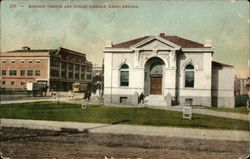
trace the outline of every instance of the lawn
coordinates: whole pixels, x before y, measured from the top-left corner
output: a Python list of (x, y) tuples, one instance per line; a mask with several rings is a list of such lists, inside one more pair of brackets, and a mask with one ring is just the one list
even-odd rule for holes
[(211, 107), (199, 106), (192, 106), (193, 108), (206, 109), (213, 110), (213, 111), (228, 112), (237, 113), (244, 114), (248, 114), (249, 112), (246, 106), (242, 106), (233, 108), (215, 108)]
[(51, 102), (35, 102), (33, 103), (1, 104), (0, 113), (1, 118), (24, 119), (42, 120), (65, 121), (85, 122), (96, 123), (124, 124), (143, 125), (163, 126), (184, 127), (201, 128), (212, 129), (235, 130), (242, 130), (249, 131), (249, 125), (248, 121), (244, 121), (210, 116), (209, 115), (193, 114), (193, 119), (191, 120), (182, 119), (182, 113), (174, 111), (145, 108), (121, 107), (94, 106), (86, 110), (81, 108), (80, 104), (58, 103), (58, 104)]

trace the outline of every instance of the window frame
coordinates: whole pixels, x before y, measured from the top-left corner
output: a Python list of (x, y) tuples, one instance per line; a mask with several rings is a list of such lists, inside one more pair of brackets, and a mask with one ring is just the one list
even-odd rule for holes
[(16, 76), (17, 74), (17, 70), (9, 70), (9, 76)]
[[(124, 63), (120, 66), (119, 73), (119, 86), (122, 87), (129, 87), (129, 65), (125, 63)], [(122, 81), (123, 80), (122, 75), (123, 73), (127, 73), (128, 77), (127, 78), (127, 84), (123, 84)]]
[(41, 76), (41, 71), (39, 70), (35, 70), (35, 76)]
[(27, 71), (23, 70), (20, 70), (20, 76), (25, 76), (25, 72)]
[(1, 85), (6, 85), (6, 81), (1, 81)]
[[(33, 76), (33, 70), (27, 70), (27, 76)], [(31, 72), (31, 74), (28, 73)]]
[[(1, 74), (2, 76), (6, 76), (7, 74), (7, 70), (1, 70)], [(4, 73), (3, 74), (3, 72), (4, 72)]]
[[(195, 72), (194, 65), (190, 63), (186, 65), (184, 71), (184, 87), (187, 88), (195, 88)], [(187, 74), (185, 73), (188, 73), (189, 72), (193, 73), (192, 86), (188, 86), (187, 83)], [(189, 67), (192, 66), (192, 68), (186, 68)]]

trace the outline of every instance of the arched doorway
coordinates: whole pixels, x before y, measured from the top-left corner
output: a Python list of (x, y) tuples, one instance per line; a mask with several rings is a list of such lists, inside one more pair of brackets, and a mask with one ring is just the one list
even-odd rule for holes
[(145, 65), (145, 91), (144, 89), (145, 95), (159, 95), (163, 94), (163, 81), (164, 63), (161, 59), (157, 57), (153, 57), (148, 60)]

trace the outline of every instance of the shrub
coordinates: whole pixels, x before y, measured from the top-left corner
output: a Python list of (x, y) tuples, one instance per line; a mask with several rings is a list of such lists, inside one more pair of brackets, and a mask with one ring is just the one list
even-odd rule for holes
[(235, 98), (235, 106), (237, 107), (242, 106), (246, 106), (247, 104), (247, 100), (249, 100), (249, 99), (248, 95), (236, 95)]

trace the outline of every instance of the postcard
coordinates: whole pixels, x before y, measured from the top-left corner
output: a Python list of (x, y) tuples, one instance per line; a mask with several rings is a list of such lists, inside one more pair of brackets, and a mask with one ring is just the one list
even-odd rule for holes
[(182, 158), (234, 158), (245, 159), (250, 158), (249, 135), (250, 88), (249, 17), (249, 2), (242, 0), (204, 1), (165, 0), (1, 0), (0, 67), (1, 113), (1, 143), (0, 158), (38, 158), (58, 159), (63, 158), (100, 158), (107, 159)]

